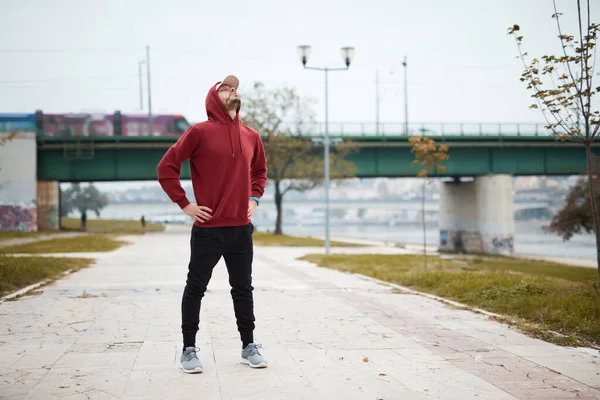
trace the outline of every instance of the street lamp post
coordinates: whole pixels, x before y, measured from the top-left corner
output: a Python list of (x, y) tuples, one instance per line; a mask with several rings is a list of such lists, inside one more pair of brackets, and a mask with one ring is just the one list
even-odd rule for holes
[(325, 72), (325, 127), (324, 150), (324, 165), (325, 187), (326, 214), (325, 229), (325, 247), (327, 256), (330, 252), (330, 228), (329, 230), (330, 220), (329, 194), (330, 184), (330, 165), (329, 154), (330, 142), (328, 128), (328, 75), (329, 71), (348, 70), (355, 51), (353, 47), (341, 47), (341, 55), (346, 67), (342, 68), (316, 67), (307, 67), (306, 64), (311, 51), (311, 47), (306, 45), (297, 46), (298, 54), (305, 70), (306, 69), (316, 70)]

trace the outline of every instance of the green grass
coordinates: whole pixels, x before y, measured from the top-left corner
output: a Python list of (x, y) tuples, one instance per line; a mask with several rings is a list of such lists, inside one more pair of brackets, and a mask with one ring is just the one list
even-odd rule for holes
[(4, 296), (10, 293), (36, 283), (43, 281), (47, 279), (52, 280), (61, 277), (67, 270), (76, 271), (89, 266), (94, 262), (92, 259), (80, 258), (61, 258), (39, 257), (13, 257), (0, 255), (0, 295)]
[[(255, 231), (253, 235), (253, 244), (260, 246), (280, 246), (303, 247), (313, 247), (315, 246), (320, 247), (324, 246), (324, 240), (307, 237), (301, 237), (285, 235), (276, 235), (272, 233), (262, 232)], [(336, 247), (363, 247), (366, 245), (335, 241), (331, 241), (331, 246)]]
[[(112, 233), (137, 234), (143, 232), (140, 221), (134, 220), (111, 220), (100, 219), (96, 220), (87, 220), (87, 232), (92, 233)], [(10, 231), (0, 231), (0, 242), (5, 240), (27, 238), (35, 238), (46, 235), (51, 235), (57, 233), (57, 231), (40, 231), (32, 232)], [(80, 231), (80, 219), (76, 218), (61, 218), (61, 232)], [(146, 232), (153, 232), (162, 231), (166, 228), (160, 224), (155, 224), (146, 222)]]
[(31, 232), (15, 231), (0, 231), (0, 241), (14, 239), (27, 238), (31, 238), (38, 237), (44, 235), (53, 233), (54, 232), (40, 231)]
[(118, 239), (114, 236), (105, 234), (90, 234), (81, 236), (43, 240), (30, 243), (4, 247), (0, 248), (0, 254), (32, 254), (55, 253), (90, 252), (100, 252), (111, 251), (116, 249), (127, 243)]
[(466, 264), (457, 263), (432, 256), (428, 257), (428, 269), (424, 270), (422, 255), (319, 255), (313, 254), (300, 258), (321, 266), (347, 272), (361, 274), (439, 296), (505, 316), (504, 321), (512, 323), (529, 334), (554, 343), (566, 345), (590, 345), (600, 346), (600, 280), (596, 269), (581, 267), (565, 266), (551, 262), (527, 260), (505, 257), (454, 257)]
[[(139, 220), (119, 220), (97, 219), (88, 219), (86, 224), (88, 232), (97, 233), (141, 233), (143, 230)], [(61, 218), (61, 230), (66, 231), (80, 231), (80, 219), (76, 218)], [(146, 231), (149, 232), (162, 231), (166, 228), (163, 225), (146, 222)]]

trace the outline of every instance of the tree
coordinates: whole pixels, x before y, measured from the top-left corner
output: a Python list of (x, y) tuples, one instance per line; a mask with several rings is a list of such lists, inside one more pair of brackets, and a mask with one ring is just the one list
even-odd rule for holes
[[(311, 127), (315, 126), (314, 112), (312, 108), (312, 100), (300, 97), (295, 90), (287, 87), (268, 90), (261, 82), (255, 82), (252, 91), (243, 96), (242, 119), (245, 124), (258, 131), (262, 138), (268, 164), (268, 177), (272, 180), (275, 191), (274, 197), (277, 214), (275, 226), (275, 234), (282, 234), (282, 205), (285, 194), (293, 190), (302, 192), (317, 187), (323, 180), (324, 163), (322, 157), (323, 149), (306, 137)], [(330, 161), (330, 175), (332, 180), (355, 176), (356, 166), (344, 158), (356, 147), (344, 140), (331, 146)]]
[[(592, 233), (594, 228), (593, 223), (591, 202), (587, 192), (588, 183), (586, 178), (581, 177), (571, 189), (567, 196), (565, 204), (561, 210), (554, 216), (549, 226), (545, 228), (546, 231), (558, 234), (566, 241), (570, 239), (575, 234), (583, 232)], [(600, 178), (597, 177), (593, 183), (595, 193), (600, 193)], [(600, 200), (597, 194), (596, 202)]]
[(435, 141), (431, 138), (414, 136), (409, 138), (409, 142), (413, 145), (411, 152), (415, 153), (415, 160), (413, 160), (412, 165), (417, 166), (424, 166), (417, 172), (417, 177), (423, 177), (422, 210), (423, 240), (424, 238), (424, 268), (427, 268), (426, 234), (425, 213), (425, 203), (426, 185), (432, 181), (428, 178), (428, 174), (435, 170), (441, 173), (446, 173), (446, 167), (439, 164), (449, 158), (448, 151), (448, 146), (443, 144), (436, 147)]
[(598, 274), (600, 274), (600, 224), (593, 181), (597, 169), (593, 167), (591, 146), (600, 133), (600, 110), (592, 110), (592, 99), (600, 91), (600, 87), (593, 88), (596, 43), (600, 25), (591, 21), (590, 0), (584, 1), (586, 7), (582, 7), (582, 0), (577, 0), (578, 41), (573, 35), (564, 34), (561, 27), (560, 16), (554, 0), (554, 12), (551, 17), (556, 20), (558, 35), (562, 49), (562, 55), (544, 55), (540, 60), (533, 58), (529, 63), (525, 60), (528, 54), (521, 49), (523, 37), (518, 34), (520, 26), (516, 24), (508, 29), (508, 34), (515, 37), (521, 60), (525, 68), (520, 80), (527, 84), (527, 89), (533, 92), (532, 97), (537, 100), (529, 108), (540, 109), (547, 123), (546, 128), (551, 130), (561, 141), (571, 141), (583, 143), (586, 153), (588, 183), (587, 192), (590, 201), (593, 227), (596, 237), (597, 260)]
[(2, 146), (13, 140), (14, 138), (18, 136), (18, 132), (16, 131), (11, 131), (13, 132), (9, 132), (5, 137), (0, 138), (0, 146)]
[(81, 229), (86, 230), (87, 212), (90, 211), (94, 211), (99, 218), (100, 212), (108, 203), (108, 198), (100, 193), (96, 187), (92, 184), (90, 184), (84, 189), (82, 189), (79, 183), (73, 183), (71, 187), (63, 192), (60, 199), (60, 216), (64, 217), (74, 210), (78, 210), (81, 215)]

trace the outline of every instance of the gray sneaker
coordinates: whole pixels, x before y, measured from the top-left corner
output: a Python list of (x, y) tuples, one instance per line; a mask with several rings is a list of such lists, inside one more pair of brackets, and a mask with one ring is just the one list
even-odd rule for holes
[(253, 344), (255, 343), (250, 343), (246, 348), (242, 350), (241, 357), (242, 355), (241, 363), (246, 364), (253, 368), (267, 368), (267, 363), (260, 353), (258, 349), (262, 345)]
[(182, 370), (186, 373), (200, 373), (204, 370), (202, 364), (196, 355), (197, 351), (196, 347), (186, 347), (181, 356), (180, 360), (181, 364), (180, 366)]

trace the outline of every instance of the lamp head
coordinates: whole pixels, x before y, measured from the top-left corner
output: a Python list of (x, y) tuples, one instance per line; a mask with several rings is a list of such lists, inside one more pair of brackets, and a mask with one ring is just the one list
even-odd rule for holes
[(344, 62), (347, 68), (349, 67), (352, 60), (354, 56), (355, 50), (353, 47), (342, 47), (341, 50), (341, 55)]
[(297, 52), (304, 67), (305, 66), (306, 66), (307, 61), (311, 51), (311, 46), (305, 45), (299, 45), (301, 46), (297, 46)]

